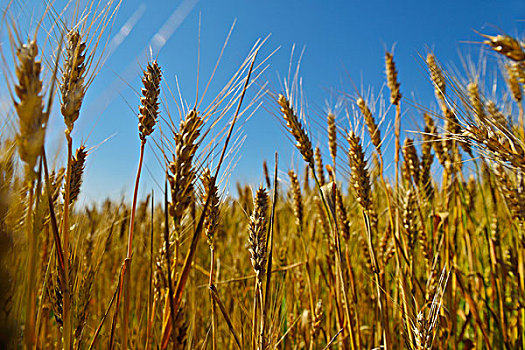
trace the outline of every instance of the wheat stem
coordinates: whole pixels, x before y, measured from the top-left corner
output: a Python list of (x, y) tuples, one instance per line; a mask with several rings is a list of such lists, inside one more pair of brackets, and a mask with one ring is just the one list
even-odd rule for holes
[(130, 298), (130, 284), (131, 266), (133, 251), (133, 238), (136, 210), (138, 192), (139, 184), (143, 161), (146, 140), (145, 138), (141, 140), (140, 153), (137, 173), (135, 183), (131, 215), (129, 227), (129, 234), (128, 239), (127, 254), (125, 262), (126, 266), (124, 273), (124, 286), (123, 290), (124, 294), (123, 321), (123, 341), (122, 339), (123, 348), (127, 348), (128, 341), (128, 337)]
[(65, 272), (64, 291), (63, 289), (64, 297), (63, 313), (64, 323), (63, 333), (64, 343), (64, 348), (68, 350), (72, 348), (72, 332), (71, 301), (69, 275), (70, 250), (69, 237), (69, 225), (70, 193), (72, 162), (72, 139), (69, 130), (65, 130), (65, 134), (67, 142), (67, 165), (65, 189), (64, 200), (64, 204), (62, 224), (63, 247), (64, 251), (64, 268)]
[(34, 313), (36, 306), (36, 298), (35, 289), (36, 279), (35, 272), (36, 264), (35, 260), (36, 250), (36, 243), (32, 227), (33, 219), (32, 217), (33, 209), (34, 186), (32, 181), (29, 189), (28, 206), (26, 214), (25, 223), (28, 237), (29, 247), (29, 253), (27, 258), (28, 278), (28, 286), (29, 290), (27, 294), (25, 328), (24, 337), (27, 349), (31, 349), (35, 343), (34, 326), (35, 328), (34, 319)]

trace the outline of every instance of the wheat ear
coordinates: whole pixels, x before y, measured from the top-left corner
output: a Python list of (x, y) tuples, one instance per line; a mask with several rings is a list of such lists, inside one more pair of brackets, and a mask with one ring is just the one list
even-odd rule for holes
[(314, 168), (314, 157), (312, 145), (310, 140), (306, 132), (300, 122), (291, 105), (289, 100), (280, 94), (278, 97), (278, 103), (281, 108), (281, 112), (283, 113), (283, 117), (290, 132), (296, 140), (296, 146), (305, 160), (313, 170)]
[(363, 116), (369, 132), (372, 143), (381, 155), (381, 134), (377, 124), (376, 123), (372, 113), (370, 109), (367, 104), (363, 98), (359, 98), (356, 103), (361, 112)]
[(86, 88), (84, 82), (86, 70), (86, 43), (82, 41), (81, 36), (78, 30), (71, 30), (67, 35), (67, 45), (65, 53), (64, 65), (62, 71), (62, 82), (60, 89), (62, 97), (61, 112), (64, 118), (65, 123), (69, 132), (73, 130), (75, 121), (78, 119)]
[(70, 188), (69, 204), (72, 204), (78, 197), (82, 183), (83, 172), (84, 172), (86, 158), (88, 154), (84, 146), (81, 146), (76, 150), (75, 155), (72, 159), (71, 169)]

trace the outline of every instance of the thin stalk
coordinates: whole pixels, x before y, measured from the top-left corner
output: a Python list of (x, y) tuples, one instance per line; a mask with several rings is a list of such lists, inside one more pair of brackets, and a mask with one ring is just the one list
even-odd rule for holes
[(239, 349), (242, 349), (242, 347), (238, 336), (235, 331), (232, 323), (229, 317), (226, 309), (224, 305), (220, 299), (216, 288), (213, 284), (210, 288), (212, 297), (213, 297), (222, 313), (233, 336), (236, 344)]
[(33, 213), (32, 209), (33, 205), (34, 189), (34, 181), (30, 181), (28, 190), (29, 192), (28, 205), (25, 222), (28, 236), (29, 248), (29, 252), (27, 265), (28, 273), (28, 280), (27, 287), (28, 289), (26, 305), (26, 313), (24, 337), (26, 348), (31, 349), (35, 343), (35, 336), (34, 332), (35, 324), (34, 315), (36, 307), (36, 289), (35, 291), (36, 279), (35, 273), (36, 263), (35, 259), (36, 251), (36, 238), (33, 231), (32, 218)]
[(396, 105), (395, 124), (395, 170), (396, 190), (398, 194), (399, 184), (399, 164), (400, 142), (400, 121), (401, 111), (400, 104), (399, 101)]
[[(29, 272), (28, 276), (29, 282), (27, 287), (29, 288), (24, 332), (24, 336), (27, 349), (31, 349), (32, 345), (36, 345), (37, 341), (35, 332), (36, 292), (36, 277), (37, 243), (37, 234), (34, 230), (34, 224), (32, 221), (32, 212), (34, 192), (34, 181), (31, 181), (29, 188), (29, 204), (26, 217), (28, 228), (28, 232), (31, 236), (29, 239), (29, 249), (28, 266)], [(49, 117), (49, 112), (52, 107), (56, 83), (57, 82), (56, 75), (58, 71), (58, 59), (54, 67), (47, 103), (47, 111), (45, 112)], [(40, 155), (42, 156), (39, 168), (37, 180), (38, 185), (36, 189), (40, 190), (43, 163), (45, 160), (45, 147), (43, 144)], [(64, 316), (69, 315), (69, 322), (71, 319), (69, 312), (69, 296), (65, 292), (64, 305)], [(58, 47), (57, 56), (60, 56), (62, 45), (63, 36), (61, 36)], [(65, 132), (68, 139), (68, 144), (70, 143), (69, 132)], [(71, 344), (71, 339), (69, 335), (69, 347)], [(38, 198), (35, 206), (38, 204)], [(70, 349), (66, 347), (64, 349)], [(68, 162), (69, 165), (69, 157)]]
[(334, 239), (336, 247), (336, 264), (337, 276), (340, 281), (343, 298), (343, 304), (346, 317), (348, 321), (348, 331), (350, 338), (351, 346), (352, 350), (355, 350), (356, 347), (354, 335), (353, 324), (352, 320), (350, 316), (349, 303), (346, 291), (344, 279), (342, 269), (342, 260), (338, 229), (336, 220), (332, 221), (332, 212), (329, 208), (323, 193), (318, 179), (315, 173), (315, 170), (313, 166), (311, 166), (312, 174), (316, 183), (316, 185), (328, 218), (330, 228), (334, 235)]
[(130, 301), (130, 280), (132, 256), (133, 250), (132, 250), (134, 226), (138, 193), (139, 183), (143, 161), (146, 139), (142, 138), (141, 140), (139, 161), (134, 190), (131, 215), (129, 227), (128, 245), (127, 254), (125, 261), (126, 268), (124, 270), (124, 280), (123, 289), (124, 297), (123, 318), (122, 349), (128, 349), (128, 329)]
[[(43, 167), (44, 169), (45, 183), (48, 201), (50, 220), (52, 230), (54, 238), (54, 243), (56, 248), (57, 258), (57, 264), (58, 270), (62, 284), (65, 282), (65, 258), (60, 239), (58, 226), (54, 210), (52, 197), (51, 196), (50, 182), (48, 169), (46, 155), (44, 148), (42, 150)], [(65, 286), (61, 285), (61, 288), (65, 288)]]
[[(354, 274), (352, 265), (350, 263), (349, 251), (348, 246), (345, 250), (345, 256), (347, 264), (349, 279), (351, 290), (350, 290), (352, 298), (353, 306), (357, 306), (358, 299), (356, 290)], [(361, 329), (359, 319), (354, 309), (355, 318), (356, 340), (356, 345), (357, 349), (362, 349), (361, 342)]]
[(387, 349), (391, 348), (391, 344), (390, 335), (388, 329), (388, 315), (386, 315), (385, 310), (383, 306), (386, 304), (380, 281), (380, 273), (373, 243), (372, 239), (372, 235), (370, 223), (367, 212), (363, 210), (363, 216), (368, 238), (368, 245), (370, 252), (373, 267), (373, 271), (375, 279), (376, 290), (378, 295), (378, 309), (379, 307), (381, 325), (383, 333), (384, 348)]
[(519, 102), (521, 103), (518, 103), (519, 113), (518, 120), (519, 118), (521, 136), (523, 141), (525, 138), (525, 129), (524, 114), (524, 110), (523, 103)]
[[(165, 177), (164, 198), (164, 217), (165, 221), (164, 234), (164, 239), (166, 255), (167, 265), (168, 291), (169, 301), (170, 315), (172, 320), (175, 320), (174, 294), (171, 272), (170, 252), (169, 241), (169, 231), (168, 208), (168, 175), (167, 172)], [(178, 248), (178, 242), (177, 245)]]
[(153, 303), (151, 307), (151, 314), (147, 321), (147, 336), (145, 348), (147, 350), (149, 350), (151, 347), (152, 338), (151, 334), (153, 326), (157, 301), (154, 297), (153, 302)]
[[(525, 250), (523, 246), (518, 239), (524, 234), (522, 224), (521, 222), (518, 227), (517, 235), (514, 236), (514, 240), (517, 252), (518, 267), (519, 281), (519, 295), (521, 301), (525, 296)], [(525, 307), (521, 307), (520, 313), (521, 323), (521, 333), (520, 337), (521, 339), (521, 345), (522, 347), (525, 337)]]
[(263, 345), (263, 340), (264, 334), (266, 327), (266, 323), (268, 319), (267, 315), (270, 301), (270, 286), (272, 271), (273, 247), (274, 228), (275, 216), (275, 212), (277, 203), (278, 191), (278, 183), (277, 179), (278, 171), (278, 155), (276, 151), (275, 156), (274, 183), (272, 205), (270, 220), (270, 225), (266, 242), (267, 245), (266, 250), (268, 252), (268, 256), (266, 272), (266, 289), (264, 297), (265, 297), (263, 308), (263, 319), (261, 333), (261, 348)]
[(325, 350), (329, 349), (331, 345), (336, 339), (339, 335), (344, 329), (345, 328), (341, 328), (331, 339), (327, 345), (322, 349)]
[(38, 206), (40, 202), (40, 197), (42, 182), (41, 183), (42, 175), (42, 163), (40, 162), (37, 174), (36, 186), (34, 182), (31, 186), (30, 203), (34, 203), (34, 209), (30, 205), (31, 211), (31, 216), (28, 220), (29, 230), (29, 249), (28, 266), (29, 272), (28, 276), (29, 280), (28, 287), (31, 288), (28, 293), (28, 297), (31, 303), (27, 305), (26, 315), (29, 315), (29, 319), (26, 319), (26, 323), (30, 323), (32, 328), (29, 332), (31, 344), (36, 344), (37, 340), (35, 332), (36, 310), (36, 306), (37, 280), (38, 276), (37, 269), (37, 260), (39, 259), (38, 246), (37, 248), (38, 240), (38, 233), (35, 227), (35, 220), (33, 220), (33, 211), (38, 214)]
[[(119, 278), (117, 288), (113, 294), (113, 295), (106, 309), (102, 319), (99, 324), (95, 332), (92, 340), (89, 347), (89, 350), (93, 349), (99, 334), (106, 319), (115, 300), (118, 296), (120, 288), (121, 282), (121, 274), (119, 274)], [(110, 343), (108, 348), (112, 348), (112, 343)], [(113, 327), (112, 330), (111, 336), (113, 336)]]
[(257, 317), (258, 295), (260, 280), (259, 274), (256, 274), (253, 303), (252, 324), (252, 350), (256, 350), (257, 348)]
[(152, 189), (151, 215), (150, 238), (150, 247), (149, 280), (148, 301), (147, 320), (146, 343), (145, 348), (148, 348), (150, 342), (151, 334), (151, 327), (149, 327), (149, 321), (151, 318), (153, 306), (153, 263), (154, 265), (153, 258), (153, 248), (154, 226), (154, 192)]
[(307, 283), (309, 294), (309, 302), (311, 315), (314, 315), (315, 309), (314, 301), (313, 296), (313, 289), (312, 284), (310, 262), (309, 264), (310, 257), (309, 250), (307, 250), (306, 245), (303, 234), (302, 226), (299, 226), (298, 231), (299, 229), (299, 235), (301, 239), (302, 246), (305, 258), (306, 258), (305, 263), (305, 267), (306, 273)]
[(498, 312), (499, 324), (503, 341), (506, 345), (508, 343), (507, 334), (507, 328), (505, 324), (505, 317), (503, 301), (504, 301), (504, 294), (502, 293), (501, 268), (498, 263), (496, 248), (492, 239), (488, 238), (488, 243), (489, 257), (491, 269), (491, 277), (493, 280), (496, 287), (496, 296), (498, 304)]
[[(399, 203), (399, 172), (399, 164), (400, 142), (400, 118), (401, 112), (400, 103), (396, 104), (395, 125), (395, 195), (396, 203)], [(396, 234), (399, 234), (399, 209), (396, 205), (395, 212), (395, 218), (396, 216), (395, 224), (396, 224), (395, 228)]]
[[(400, 101), (396, 104), (395, 125), (395, 190), (395, 202), (399, 204), (399, 190), (400, 186), (399, 181), (399, 164), (400, 142), (400, 122), (401, 112)], [(396, 256), (396, 275), (398, 275), (401, 270), (399, 255), (399, 249), (401, 249), (401, 245), (399, 243), (400, 231), (399, 208), (396, 204), (395, 211), (395, 227), (394, 238), (396, 242), (395, 246)], [(403, 314), (408, 315), (407, 309)], [(404, 293), (403, 288), (401, 288), (401, 292)], [(409, 331), (409, 338), (411, 335)]]
[(67, 142), (67, 147), (68, 151), (67, 156), (67, 168), (65, 184), (64, 204), (62, 225), (63, 247), (65, 256), (64, 259), (65, 281), (64, 279), (63, 317), (64, 321), (63, 326), (63, 341), (64, 349), (69, 350), (72, 348), (72, 336), (71, 297), (69, 287), (70, 286), (69, 279), (69, 212), (71, 172), (72, 160), (72, 139), (69, 130), (66, 130), (65, 134)]
[(458, 286), (464, 297), (466, 302), (470, 308), (470, 310), (482, 334), (485, 344), (486, 348), (490, 350), (492, 349), (491, 343), (484, 323), (479, 314), (479, 312), (475, 302), (472, 297), (472, 292), (469, 286), (464, 286), (457, 270), (453, 271), (457, 276)]
[[(382, 185), (384, 189), (387, 201), (387, 205), (389, 209), (389, 218), (391, 227), (395, 230), (393, 237), (395, 242), (394, 247), (396, 262), (396, 276), (399, 275), (401, 258), (402, 256), (406, 262), (407, 260), (406, 255), (402, 249), (400, 242), (399, 231), (399, 213), (398, 206), (393, 207), (391, 194), (388, 190), (386, 182), (383, 173), (384, 162), (382, 153), (378, 151), (380, 169), (379, 171)], [(396, 197), (399, 193), (398, 176), (398, 166), (396, 163)], [(382, 287), (386, 293), (386, 280), (380, 279), (383, 283)], [(388, 316), (388, 304), (384, 303), (385, 314)], [(408, 310), (406, 310), (406, 305), (402, 305), (405, 309), (404, 315), (408, 315)], [(396, 142), (399, 142), (399, 134), (395, 137), (397, 138)], [(396, 105), (396, 117), (399, 112)], [(405, 321), (409, 324), (410, 320), (407, 318)], [(409, 331), (408, 335), (410, 338), (411, 334)], [(399, 148), (396, 154), (399, 155)], [(400, 278), (404, 278), (401, 274)], [(402, 287), (400, 292), (403, 292)]]
[(214, 249), (210, 246), (210, 268), (209, 287), (210, 291), (211, 311), (212, 333), (212, 350), (217, 350), (217, 327), (216, 308), (216, 304), (212, 294), (211, 286), (213, 285), (214, 279)]
[(41, 290), (40, 299), (40, 303), (39, 308), (37, 313), (35, 329), (35, 337), (34, 335), (35, 342), (33, 346), (34, 350), (38, 349), (38, 341), (40, 326), (41, 321), (44, 298), (44, 294), (47, 287), (47, 282), (49, 278), (50, 271), (50, 267), (54, 257), (55, 251), (55, 246), (53, 242), (53, 244), (50, 255), (47, 263), (46, 270), (43, 281)]
[[(126, 260), (122, 264), (119, 275), (119, 278), (116, 291), (116, 305), (111, 326), (110, 336), (109, 341), (108, 349), (111, 350), (113, 349), (113, 342), (114, 342), (116, 326), (119, 312), (119, 307), (122, 296), (123, 281), (123, 277), (125, 273), (126, 265)], [(109, 312), (112, 302), (108, 308)]]

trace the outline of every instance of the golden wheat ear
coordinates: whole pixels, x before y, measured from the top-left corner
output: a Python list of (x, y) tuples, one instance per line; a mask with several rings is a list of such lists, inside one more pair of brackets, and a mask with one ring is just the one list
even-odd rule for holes
[(173, 157), (173, 161), (169, 162), (168, 169), (170, 173), (169, 180), (171, 191), (171, 202), (169, 205), (169, 214), (176, 220), (180, 220), (191, 202), (191, 194), (193, 191), (196, 173), (193, 162), (197, 149), (199, 145), (198, 141), (203, 123), (203, 119), (196, 110), (191, 110), (187, 115), (180, 123), (179, 130), (174, 136), (176, 148)]
[(517, 63), (512, 64), (507, 64), (505, 65), (507, 85), (512, 97), (517, 104), (521, 103), (523, 96), (522, 89), (520, 85), (520, 76), (522, 67)]
[(249, 231), (249, 237), (248, 241), (249, 247), (249, 251), (251, 254), (251, 262), (254, 270), (257, 275), (261, 277), (264, 273), (266, 264), (266, 228), (268, 220), (267, 212), (268, 210), (268, 195), (265, 189), (261, 187), (258, 190), (254, 199), (254, 209), (252, 215), (250, 216)]
[(219, 200), (218, 189), (215, 183), (212, 178), (211, 173), (209, 168), (205, 168), (202, 175), (201, 174), (201, 179), (204, 189), (201, 200), (204, 205), (209, 195), (210, 199), (210, 202), (207, 210), (205, 216), (204, 226), (205, 232), (207, 238), (207, 242), (211, 249), (214, 249), (214, 236), (218, 228), (219, 222), (219, 208), (220, 202)]
[(407, 182), (410, 183), (410, 177), (416, 186), (420, 183), (420, 163), (419, 158), (416, 151), (413, 140), (410, 138), (406, 138), (404, 142), (403, 149), (402, 151), (405, 161), (407, 173), (406, 172)]
[(493, 50), (517, 62), (521, 62), (525, 61), (525, 50), (523, 44), (516, 39), (510, 36), (506, 35), (501, 35), (491, 36), (479, 33), (479, 34), (488, 40), (483, 41), (485, 44), (490, 46)]
[(20, 159), (26, 164), (26, 174), (31, 178), (35, 177), (34, 169), (36, 165), (38, 157), (44, 144), (45, 132), (45, 128), (48, 118), (48, 113), (44, 112), (43, 97), (42, 98), (41, 61), (36, 59), (39, 52), (37, 42), (33, 40), (18, 47), (16, 53), (17, 64), (15, 69), (17, 81), (14, 87), (14, 91), (18, 100), (13, 101), (18, 116), (19, 124), (19, 131), (16, 137), (17, 141)]
[(328, 131), (329, 147), (330, 155), (332, 159), (332, 166), (334, 170), (334, 176), (335, 174), (336, 165), (337, 149), (337, 128), (334, 114), (330, 112), (327, 116), (327, 127)]
[(86, 158), (88, 154), (86, 147), (82, 145), (76, 150), (75, 155), (72, 159), (71, 166), (70, 191), (69, 205), (76, 201), (80, 192), (80, 188), (82, 184), (82, 180), (84, 171)]
[(293, 210), (296, 221), (297, 229), (301, 235), (302, 232), (303, 214), (303, 202), (301, 193), (300, 186), (297, 175), (296, 175), (295, 171), (291, 170), (288, 172), (290, 179), (291, 189), (293, 201)]
[(426, 62), (430, 75), (430, 77), (434, 86), (435, 95), (438, 100), (444, 103), (445, 99), (446, 89), (446, 81), (440, 66), (437, 63), (434, 55), (429, 53), (426, 58)]
[(400, 84), (397, 75), (398, 75), (394, 59), (393, 58), (393, 54), (389, 52), (385, 52), (385, 62), (387, 81), (387, 85), (390, 90), (390, 103), (393, 105), (398, 105), (402, 96), (400, 92)]
[(370, 183), (370, 179), (364, 154), (359, 138), (352, 131), (348, 133), (347, 138), (349, 144), (348, 157), (351, 170), (351, 184), (355, 192), (357, 200), (365, 211), (370, 209), (370, 194), (371, 190)]
[(139, 107), (138, 123), (139, 133), (141, 140), (145, 140), (145, 137), (153, 133), (154, 127), (157, 122), (159, 115), (159, 103), (158, 101), (160, 93), (160, 84), (162, 73), (157, 61), (154, 61), (148, 65), (143, 75), (142, 82), (144, 86), (141, 91), (142, 96), (141, 99), (141, 104)]
[(326, 182), (324, 174), (324, 170), (322, 157), (320, 148), (317, 145), (315, 148), (314, 156), (318, 181), (321, 186), (325, 185)]
[(371, 111), (367, 104), (363, 98), (359, 98), (356, 103), (363, 116), (369, 132), (372, 143), (375, 147), (380, 154), (381, 152), (381, 134), (379, 128)]
[(311, 142), (306, 132), (300, 122), (289, 100), (285, 96), (280, 94), (278, 97), (278, 103), (280, 107), (280, 111), (283, 113), (283, 117), (287, 124), (285, 125), (288, 127), (289, 131), (294, 137), (296, 141), (296, 146), (305, 160), (313, 170), (314, 168), (314, 154)]
[(82, 39), (79, 30), (71, 30), (67, 35), (67, 44), (65, 52), (64, 64), (62, 70), (62, 82), (60, 89), (62, 98), (61, 111), (66, 125), (69, 132), (73, 131), (74, 123), (78, 119), (86, 88), (85, 82), (86, 66), (86, 44)]

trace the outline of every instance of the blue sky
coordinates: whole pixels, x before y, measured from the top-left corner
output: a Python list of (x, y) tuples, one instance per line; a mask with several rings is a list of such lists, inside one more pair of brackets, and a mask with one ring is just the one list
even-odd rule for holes
[[(235, 71), (257, 39), (271, 35), (263, 47), (260, 57), (265, 57), (278, 48), (268, 62), (269, 66), (261, 79), (280, 92), (280, 79), (287, 75), (292, 46), (296, 45), (296, 54), (304, 48), (301, 71), (314, 144), (319, 140), (326, 111), (343, 92), (351, 95), (372, 90), (377, 96), (384, 84), (384, 51), (393, 47), (402, 91), (406, 101), (403, 105), (405, 129), (414, 129), (421, 112), (410, 105), (417, 103), (432, 106), (433, 90), (428, 81), (421, 57), (431, 50), (445, 66), (454, 65), (461, 69), (461, 58), (470, 55), (477, 57), (482, 49), (481, 45), (471, 43), (481, 39), (473, 30), (489, 34), (506, 33), (524, 38), (525, 1), (519, 0), (497, 1), (265, 1), (214, 1), (210, 0), (158, 1), (124, 0), (115, 19), (111, 37), (117, 34), (125, 24), (133, 24), (122, 42), (110, 55), (88, 91), (81, 114), (73, 135), (77, 146), (81, 140), (87, 140), (88, 146), (100, 145), (88, 156), (83, 193), (83, 201), (99, 201), (106, 197), (131, 196), (139, 148), (136, 113), (138, 109), (141, 68), (146, 65), (150, 47), (163, 69), (165, 81), (173, 89), (177, 77), (183, 97), (190, 101), (194, 99), (196, 86), (199, 22), (201, 17), (200, 42), (200, 65), (201, 87), (210, 75), (232, 23), (236, 24), (210, 92), (217, 91)], [(229, 181), (233, 185), (238, 181), (256, 184), (262, 180), (262, 161), (267, 160), (272, 165), (274, 152), (279, 151), (283, 172), (292, 165), (303, 164), (277, 120), (277, 106), (265, 97), (264, 104), (242, 128), (246, 139), (238, 155), (238, 161)], [(154, 179), (162, 181), (162, 172), (152, 151), (155, 143), (149, 142), (141, 185), (141, 194), (157, 189)], [(56, 149), (62, 137), (61, 117), (56, 112), (50, 125), (49, 144)], [(24, 6), (22, 20), (31, 18), (30, 8), (37, 12), (42, 4), (35, 0), (34, 7)], [(163, 34), (173, 32), (159, 50), (158, 40), (152, 40), (159, 31)], [(349, 125), (343, 114), (336, 119), (344, 126)], [(170, 93), (163, 89), (164, 100), (172, 100)], [(488, 60), (496, 60), (495, 56), (484, 50)], [(7, 44), (4, 29), (2, 31), (3, 48)], [(3, 101), (7, 96), (2, 86)]]

